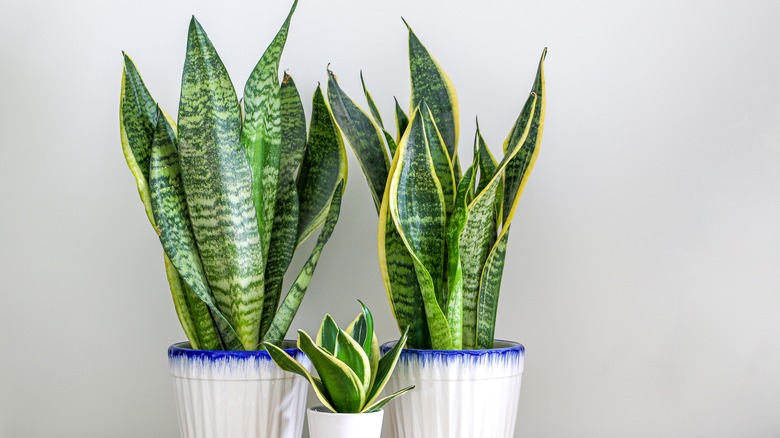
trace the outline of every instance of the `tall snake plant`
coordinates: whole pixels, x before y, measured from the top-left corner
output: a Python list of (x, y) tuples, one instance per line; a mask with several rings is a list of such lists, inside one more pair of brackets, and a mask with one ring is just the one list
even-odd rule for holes
[[(284, 337), (306, 291), (322, 251), (338, 219), (347, 170), (345, 147), (321, 89), (314, 93), (308, 139), (302, 102), (293, 80), (287, 73), (279, 84), (279, 64), (296, 1), (284, 23), (254, 69), (245, 86), (242, 106), (225, 68), (206, 33), (194, 17), (190, 21), (177, 124), (154, 101), (132, 60), (125, 54), (120, 103), (120, 127), (123, 152), (135, 180), (148, 217), (164, 248), (165, 268), (177, 315), (193, 349), (257, 349), (262, 341), (278, 342)], [(284, 275), (296, 249), (321, 226), (314, 249), (282, 301), (281, 296)]]
[(411, 117), (406, 115), (396, 100), (395, 117), (398, 130), (395, 139), (385, 128), (374, 101), (360, 76), (370, 113), (362, 110), (340, 87), (334, 74), (329, 72), (328, 99), (337, 123), (354, 151), (365, 175), (379, 216), (378, 242), (380, 266), (391, 308), (401, 332), (407, 329), (409, 347), (427, 349), (485, 349), (493, 346), (498, 299), (510, 227), (520, 197), (536, 159), (541, 141), (545, 111), (545, 88), (543, 66), (546, 50), (542, 54), (531, 92), (503, 145), (504, 156), (499, 163), (491, 153), (476, 125), (472, 165), (462, 172), (458, 153), (459, 111), (455, 89), (447, 75), (407, 24), (409, 31), (409, 63), (411, 74)]

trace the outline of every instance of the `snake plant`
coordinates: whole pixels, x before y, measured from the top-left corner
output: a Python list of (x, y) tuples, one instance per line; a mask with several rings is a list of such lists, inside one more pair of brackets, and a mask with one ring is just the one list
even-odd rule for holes
[(363, 310), (346, 329), (340, 329), (329, 314), (324, 317), (315, 341), (303, 330), (299, 330), (298, 346), (310, 359), (319, 377), (314, 377), (298, 362), (279, 347), (270, 343), (266, 344), (267, 350), (276, 364), (283, 370), (301, 375), (309, 381), (318, 397), (325, 407), (336, 413), (364, 413), (378, 411), (391, 400), (411, 390), (413, 386), (405, 388), (383, 398), (379, 396), (391, 376), (406, 341), (405, 333), (393, 348), (380, 358), (378, 340), (373, 329), (373, 318), (368, 308), (361, 302)]
[[(120, 101), (120, 131), (123, 151), (149, 219), (164, 248), (165, 268), (178, 317), (193, 349), (256, 349), (263, 340), (279, 341), (285, 335), (307, 289), (321, 253), (337, 222), (347, 173), (345, 147), (321, 89), (314, 93), (308, 139), (302, 102), (293, 79), (287, 73), (279, 84), (279, 62), (297, 0), (282, 26), (248, 78), (241, 105), (227, 71), (203, 28), (194, 17), (190, 20), (177, 123), (158, 106), (145, 85), (133, 61), (125, 54)], [(321, 226), (321, 231), (313, 250), (282, 301), (281, 296), (284, 275), (296, 249)]]
[(342, 89), (333, 73), (329, 72), (328, 99), (337, 123), (354, 151), (365, 175), (379, 216), (378, 245), (381, 271), (393, 314), (401, 331), (408, 329), (410, 347), (426, 349), (492, 349), (499, 293), (510, 227), (522, 192), (539, 151), (545, 114), (544, 51), (529, 96), (503, 145), (504, 157), (498, 162), (484, 141), (477, 124), (471, 165), (462, 172), (458, 152), (459, 110), (455, 88), (446, 73), (407, 24), (412, 92), (409, 117), (395, 101), (396, 137), (388, 132), (361, 75), (361, 81), (370, 112), (363, 111)]

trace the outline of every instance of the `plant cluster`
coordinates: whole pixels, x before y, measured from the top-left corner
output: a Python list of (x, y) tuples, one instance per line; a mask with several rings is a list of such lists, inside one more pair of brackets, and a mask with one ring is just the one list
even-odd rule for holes
[(270, 343), (265, 345), (275, 363), (283, 370), (298, 374), (308, 379), (316, 394), (325, 407), (336, 413), (365, 413), (378, 411), (388, 402), (414, 388), (410, 386), (380, 399), (380, 395), (391, 375), (406, 341), (406, 334), (380, 359), (378, 341), (373, 329), (373, 318), (368, 308), (361, 302), (363, 312), (345, 329), (340, 329), (330, 315), (325, 315), (315, 341), (304, 330), (299, 330), (298, 346), (311, 361), (319, 377), (312, 376), (306, 368), (277, 346)]
[(361, 80), (370, 115), (361, 109), (340, 87), (334, 74), (329, 73), (328, 100), (338, 125), (356, 154), (367, 180), (379, 217), (378, 240), (380, 267), (393, 313), (401, 331), (408, 329), (409, 345), (414, 348), (453, 349), (492, 348), (498, 299), (510, 227), (522, 192), (537, 156), (541, 142), (545, 109), (545, 90), (543, 66), (546, 48), (542, 55), (532, 90), (503, 145), (504, 155), (500, 162), (491, 154), (477, 126), (474, 142), (472, 163), (463, 173), (458, 152), (459, 111), (455, 89), (445, 72), (409, 27), (409, 62), (411, 77), (410, 118), (395, 101), (396, 138), (385, 129), (381, 117), (361, 75)]
[[(293, 80), (287, 73), (279, 84), (279, 63), (297, 0), (284, 23), (248, 78), (241, 103), (223, 64), (203, 28), (194, 17), (190, 22), (177, 123), (161, 110), (149, 92), (132, 60), (125, 54), (120, 103), (120, 125), (122, 145), (128, 165), (135, 178), (149, 221), (157, 232), (165, 253), (165, 267), (177, 314), (193, 349), (258, 349), (261, 340), (279, 341), (284, 337), (306, 291), (322, 251), (337, 222), (348, 169), (342, 139), (321, 90), (317, 88), (313, 98), (311, 122), (307, 139), (306, 122), (300, 97)], [(311, 253), (283, 300), (281, 296), (284, 275), (296, 249), (319, 228), (323, 227)]]

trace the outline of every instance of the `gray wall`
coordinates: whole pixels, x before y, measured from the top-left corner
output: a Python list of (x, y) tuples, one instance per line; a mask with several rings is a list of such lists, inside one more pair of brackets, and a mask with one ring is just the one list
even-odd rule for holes
[[(476, 114), (489, 144), (497, 153), (528, 90), (540, 50), (548, 45), (548, 116), (543, 148), (517, 215), (508, 252), (497, 336), (520, 340), (528, 349), (517, 437), (776, 437), (780, 435), (780, 163), (779, 3), (770, 1), (418, 1), (301, 0), (282, 65), (289, 68), (305, 95), (310, 96), (329, 62), (349, 93), (359, 95), (358, 71), (362, 68), (382, 112), (389, 120), (393, 93), (406, 102), (409, 94), (404, 16), (445, 67), (458, 88), (462, 111), (462, 148), (468, 152)], [(0, 21), (0, 273), (0, 437), (173, 437), (176, 427), (165, 352), (168, 345), (183, 338), (166, 287), (159, 245), (147, 222), (120, 150), (117, 113), (122, 49), (132, 55), (162, 106), (175, 115), (188, 19), (194, 12), (208, 31), (239, 88), (282, 21), (289, 1), (102, 1), (4, 0)], [(377, 267), (375, 243), (376, 217), (358, 164), (350, 157), (351, 173), (342, 219), (326, 251), (294, 326), (313, 330), (326, 309), (343, 322), (359, 311), (355, 299), (363, 298), (375, 312), (382, 339), (396, 336)]]

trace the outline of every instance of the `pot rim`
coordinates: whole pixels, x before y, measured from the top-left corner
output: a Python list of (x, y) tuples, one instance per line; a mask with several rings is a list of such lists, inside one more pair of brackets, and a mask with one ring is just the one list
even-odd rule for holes
[[(427, 354), (448, 355), (472, 355), (495, 354), (500, 354), (516, 352), (523, 356), (526, 348), (518, 342), (498, 339), (494, 339), (494, 345), (501, 344), (501, 346), (487, 349), (453, 350), (404, 348), (403, 347), (402, 351), (413, 354), (423, 355)], [(399, 340), (393, 340), (381, 344), (380, 350), (383, 354), (390, 350)]]
[[(190, 358), (206, 356), (213, 359), (224, 358), (244, 359), (261, 357), (271, 359), (270, 355), (267, 350), (204, 350), (191, 348), (189, 341), (175, 343), (169, 347), (168, 352), (169, 357), (186, 357)], [(294, 357), (303, 352), (297, 346), (297, 341), (286, 339), (281, 342), (285, 352)]]
[(307, 408), (307, 412), (317, 413), (317, 415), (346, 417), (357, 416), (382, 415), (383, 411), (383, 408), (378, 411), (365, 413), (335, 413), (323, 405), (318, 405)]

